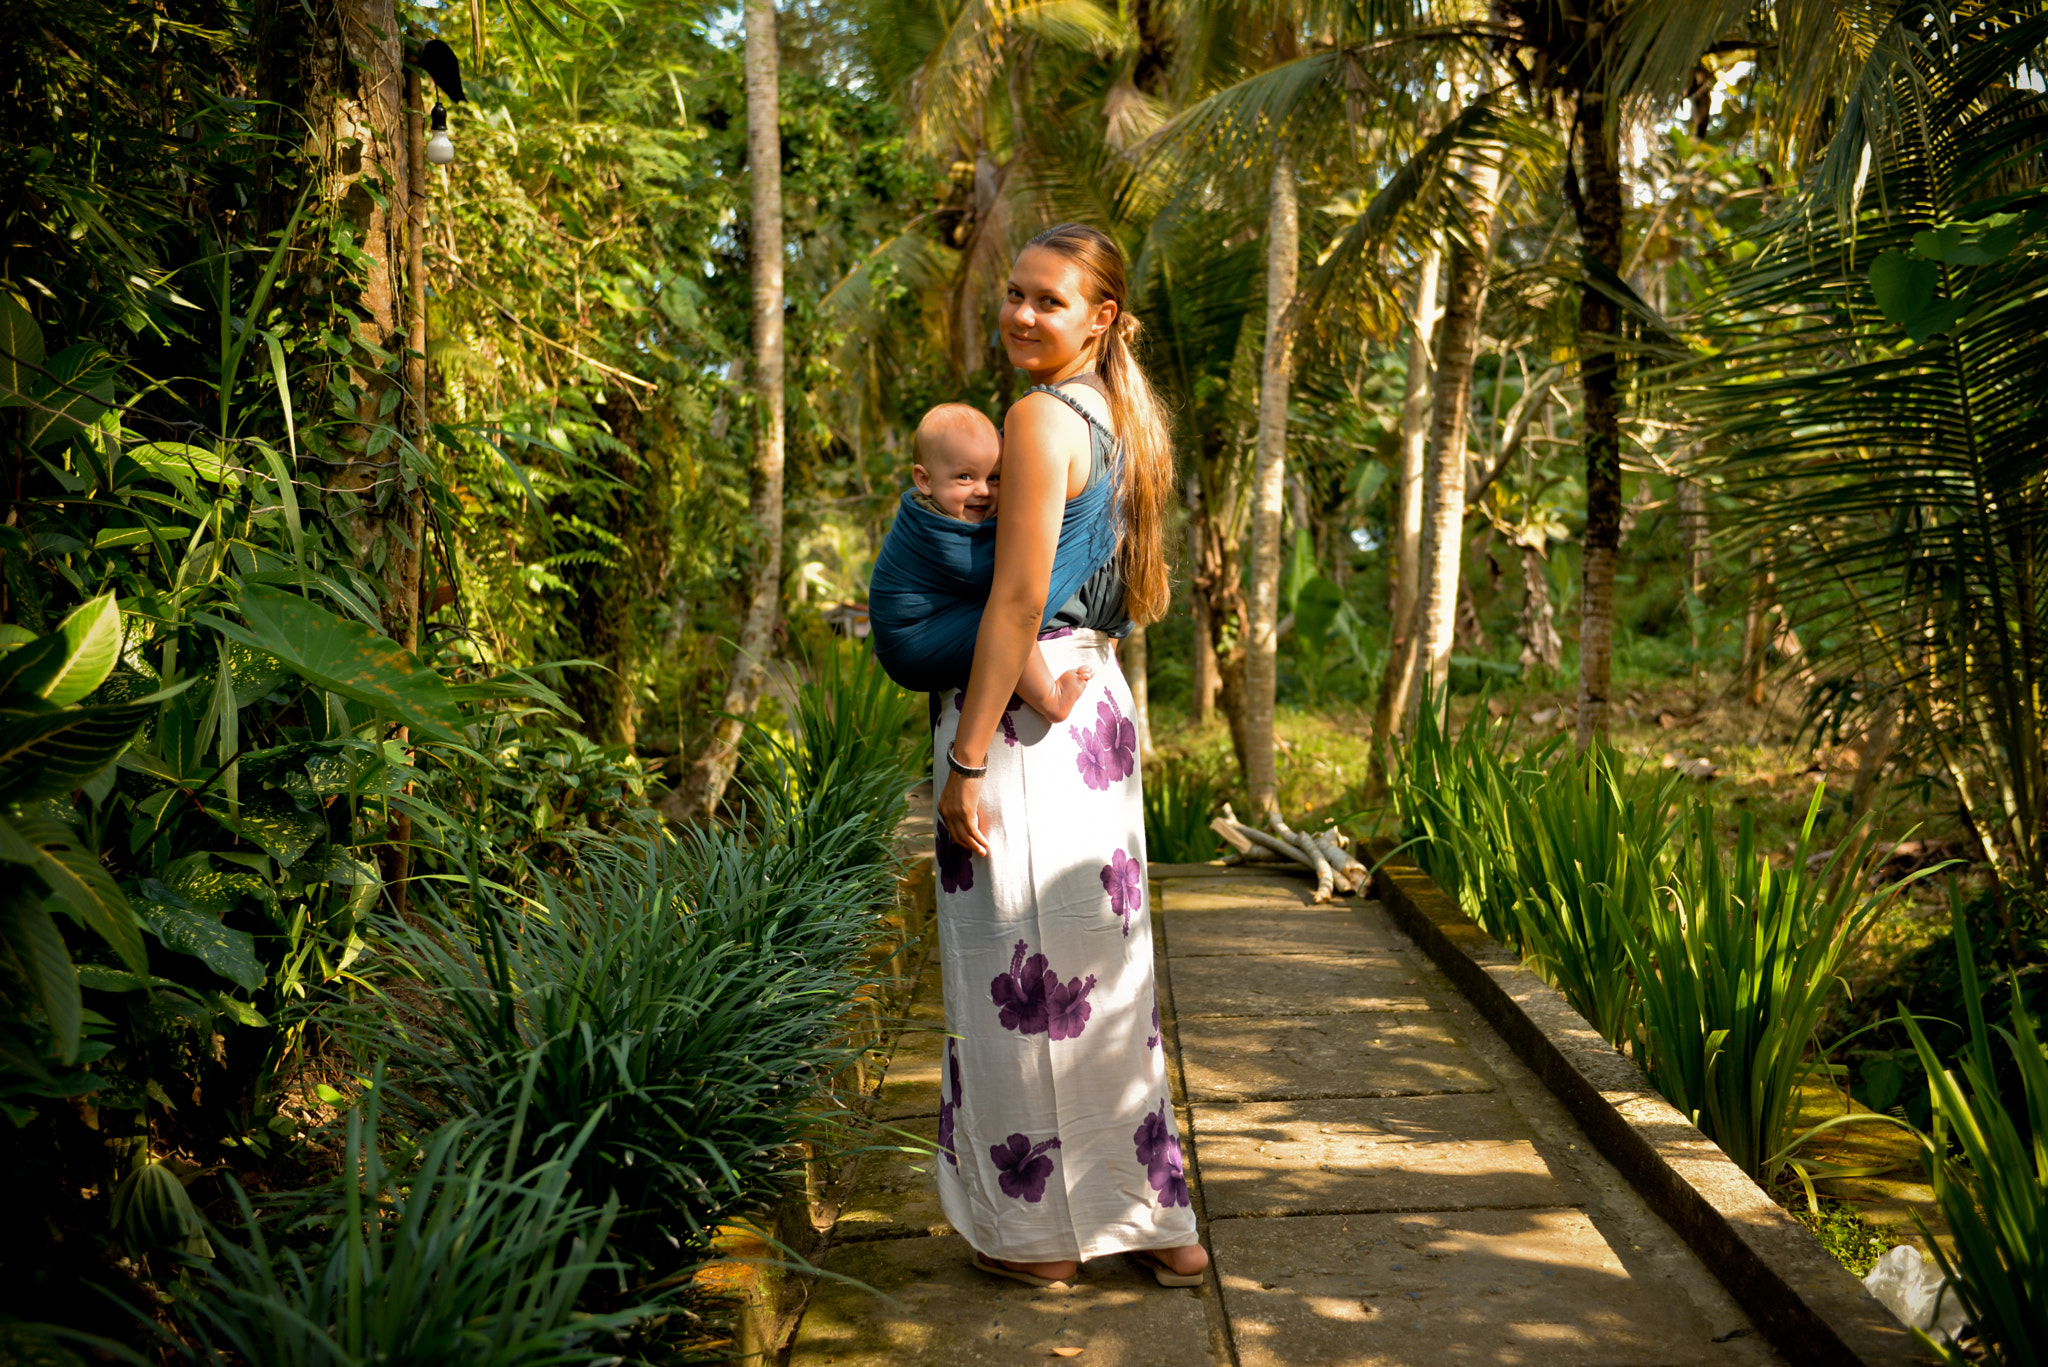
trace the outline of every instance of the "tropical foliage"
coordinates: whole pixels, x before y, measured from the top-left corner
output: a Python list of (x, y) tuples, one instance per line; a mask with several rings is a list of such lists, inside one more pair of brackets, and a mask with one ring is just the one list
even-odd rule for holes
[(1752, 1177), (1768, 1185), (1780, 1179), (1802, 1145), (1820, 1131), (1796, 1125), (1802, 1084), (1826, 1066), (1815, 1047), (1826, 1007), (1840, 993), (1842, 968), (1876, 920), (1919, 875), (1874, 888), (1868, 883), (1875, 837), (1852, 829), (1824, 855), (1812, 847), (1824, 793), (1816, 789), (1786, 867), (1776, 867), (1758, 846), (1753, 819), (1744, 813), (1732, 850), (1723, 839), (1710, 802), (1678, 795), (1675, 776), (1625, 774), (1621, 760), (1602, 747), (1561, 755), (1560, 742), (1514, 757), (1483, 712), (1451, 739), (1426, 705), (1394, 790), (1415, 859), (1482, 927), (1520, 952), (1609, 1041), (1628, 1050), (1659, 1090)]
[[(708, 1228), (774, 1200), (829, 1096), (892, 864), (920, 711), (846, 642), (925, 407), (961, 399), (998, 413), (1019, 388), (992, 328), (1007, 262), (1040, 227), (1085, 218), (1125, 245), (1149, 371), (1168, 401), (1186, 483), (1174, 610), (1148, 630), (1149, 704), (1174, 760), (1147, 770), (1152, 857), (1209, 858), (1211, 806), (1276, 791), (1275, 707), (1316, 707), (1373, 748), (1338, 807), (1395, 806), (1422, 862), (1760, 1177), (1799, 1156), (1790, 1103), (1820, 1033), (1854, 1034), (1858, 1095), (1927, 1129), (1943, 1201), (1983, 1215), (1957, 1266), (1996, 1351), (2039, 1355), (2019, 1162), (2040, 1140), (2037, 1022), (2048, 977), (2048, 591), (2040, 389), (2047, 24), (2038, 4), (1955, 0), (1053, 4), (888, 0), (809, 8), (245, 0), (16, 0), (0, 30), (0, 841), (0, 1157), (28, 1196), (0, 1213), (8, 1307), (104, 1330), (103, 1286), (184, 1345), (222, 1361), (314, 1358), (326, 1323), (350, 1362), (424, 1355), (481, 1322), (491, 1361), (596, 1361), (643, 1350)], [(1758, 701), (1775, 671), (1818, 738), (1862, 755), (1853, 789), (1797, 801), (1785, 847), (1597, 743), (1625, 687), (1672, 679)], [(1858, 880), (1886, 850), (1898, 796), (1967, 837), (1956, 934), (1915, 948), (1894, 980), (1845, 1007), (1835, 986), (1905, 889)], [(1528, 685), (1562, 695), (1557, 741), (1511, 747), (1506, 724), (1450, 725), (1448, 695)], [(718, 729), (746, 726), (735, 774), (680, 833), (660, 826)], [(480, 1237), (496, 1251), (463, 1279), (427, 1285), (420, 1249)], [(421, 159), (432, 104), (445, 106), (456, 160)], [(1212, 765), (1172, 742), (1219, 713)], [(762, 320), (780, 318), (783, 384), (767, 382)], [(775, 127), (748, 127), (766, 77), (780, 94)], [(751, 197), (778, 144), (779, 207)]]

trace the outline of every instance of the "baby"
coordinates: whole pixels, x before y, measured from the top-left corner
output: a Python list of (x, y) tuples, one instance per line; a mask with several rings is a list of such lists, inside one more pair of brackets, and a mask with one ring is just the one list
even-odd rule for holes
[[(1001, 444), (996, 427), (983, 413), (965, 404), (949, 403), (936, 406), (922, 417), (914, 438), (914, 501), (931, 513), (977, 524), (996, 514), (999, 493)], [(1092, 668), (1079, 667), (1054, 678), (1038, 649), (1031, 650), (1015, 691), (1020, 699), (1054, 724), (1067, 718), (1092, 677)]]

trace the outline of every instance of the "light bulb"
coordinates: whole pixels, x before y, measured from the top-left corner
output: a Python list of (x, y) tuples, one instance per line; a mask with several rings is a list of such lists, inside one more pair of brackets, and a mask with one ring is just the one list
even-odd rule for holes
[(448, 165), (455, 161), (455, 150), (452, 136), (448, 130), (446, 110), (437, 102), (430, 112), (431, 125), (430, 129), (431, 135), (425, 145), (425, 152), (428, 162), (435, 165)]

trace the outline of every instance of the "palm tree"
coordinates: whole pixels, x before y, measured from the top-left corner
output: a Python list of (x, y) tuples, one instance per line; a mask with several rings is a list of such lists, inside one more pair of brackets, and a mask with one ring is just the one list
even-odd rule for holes
[(1775, 113), (1778, 145), (1799, 152), (1868, 49), (1860, 40), (1869, 33), (1871, 4), (1757, 6), (1744, 0), (1494, 0), (1500, 52), (1534, 103), (1565, 102), (1574, 158), (1566, 161), (1561, 182), (1578, 230), (1581, 263), (1576, 345), (1586, 490), (1580, 621), (1578, 744), (1606, 734), (1612, 663), (1614, 583), (1622, 514), (1621, 465), (1624, 372), (1619, 305), (1630, 293), (1621, 278), (1626, 188), (1618, 141), (1625, 120), (1661, 103), (1675, 103), (1693, 91), (1701, 57), (1713, 52), (1750, 51), (1772, 62), (1779, 91)]
[(1260, 376), (1256, 454), (1251, 493), (1250, 632), (1245, 665), (1245, 776), (1251, 810), (1262, 815), (1277, 808), (1274, 732), (1277, 682), (1277, 653), (1283, 502), (1286, 479), (1286, 450), (1291, 341), (1287, 313), (1295, 295), (1300, 249), (1296, 178), (1291, 158), (1284, 151), (1273, 159), (1267, 228), (1266, 325)]
[(1446, 697), (1453, 629), (1461, 581), (1466, 504), (1467, 434), (1473, 369), (1490, 269), (1492, 227), (1500, 201), (1501, 169), (1498, 155), (1482, 152), (1471, 158), (1467, 174), (1469, 222), (1451, 246), (1448, 287), (1437, 347), (1439, 376), (1432, 405), (1432, 430), (1421, 560), (1419, 662), (1426, 665), (1429, 697)]
[(1372, 735), (1376, 773), (1386, 762), (1385, 749), (1398, 717), (1405, 715), (1417, 655), (1416, 642), (1422, 568), (1421, 550), (1426, 498), (1425, 487), (1433, 365), (1432, 346), (1439, 308), (1441, 250), (1433, 240), (1425, 247), (1415, 267), (1409, 343), (1400, 422), (1401, 453), (1398, 474), (1390, 643), (1376, 704)]
[(753, 363), (750, 378), (756, 406), (750, 514), (757, 547), (731, 676), (720, 706), (724, 715), (681, 788), (664, 805), (665, 815), (706, 821), (716, 809), (737, 766), (739, 737), (759, 698), (780, 615), (783, 520), (784, 424), (783, 253), (778, 51), (774, 0), (746, 0), (744, 14), (748, 165), (750, 177), (749, 257), (751, 274)]
[(2037, 411), (2048, 352), (2038, 321), (2048, 297), (2048, 99), (2039, 92), (2048, 19), (2039, 9), (1962, 0), (1908, 8), (1871, 33), (1864, 77), (1807, 190), (1772, 223), (1751, 266), (1724, 273), (1725, 292), (1710, 300), (1697, 335), (1698, 363), (1678, 373), (1678, 397), (1724, 454), (1700, 464), (1747, 504), (1749, 539), (1764, 569), (1774, 569), (1785, 606), (1830, 646), (1817, 666), (1832, 692), (1872, 715), (1903, 714), (1902, 750), (1944, 780), (1981, 859), (1998, 878), (2013, 953), (2009, 890), (2048, 887), (2048, 453)]

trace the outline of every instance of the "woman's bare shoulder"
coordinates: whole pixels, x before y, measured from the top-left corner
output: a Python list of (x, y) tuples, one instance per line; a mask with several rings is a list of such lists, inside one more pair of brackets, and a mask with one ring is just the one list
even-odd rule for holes
[(1024, 395), (1007, 411), (1003, 432), (1005, 460), (1042, 461), (1053, 470), (1065, 466), (1068, 498), (1078, 493), (1088, 474), (1091, 445), (1088, 423), (1076, 410), (1048, 393), (1036, 392)]
[[(1006, 433), (1020, 420), (1035, 432), (1045, 435), (1064, 432), (1070, 424), (1075, 431), (1085, 433), (1086, 421), (1074, 408), (1056, 396), (1041, 390), (1034, 390), (1014, 402), (1006, 414), (1004, 428)], [(1096, 397), (1091, 392), (1076, 395), (1083, 402)]]

